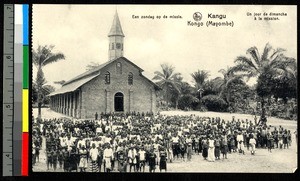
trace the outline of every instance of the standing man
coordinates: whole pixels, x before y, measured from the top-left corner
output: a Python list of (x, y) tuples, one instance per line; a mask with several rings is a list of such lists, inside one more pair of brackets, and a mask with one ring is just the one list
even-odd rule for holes
[(143, 168), (143, 173), (145, 170), (146, 156), (146, 151), (144, 150), (144, 146), (142, 146), (138, 153), (139, 155), (140, 162), (140, 166), (139, 170), (140, 172)]
[(83, 146), (82, 144), (81, 148), (79, 148), (80, 161), (79, 164), (80, 172), (85, 172), (87, 167), (87, 151), (84, 144)]
[(154, 152), (154, 150), (155, 149), (151, 148), (149, 156), (149, 171), (150, 173), (155, 172), (156, 166), (156, 156)]
[(160, 160), (159, 162), (159, 166), (160, 172), (163, 170), (167, 171), (167, 151), (166, 153), (165, 148), (161, 147), (161, 149), (159, 153)]
[(186, 138), (187, 150), (187, 160), (190, 161), (191, 161), (192, 153), (192, 140), (189, 134), (187, 140)]
[(126, 154), (124, 149), (122, 145), (122, 143), (118, 148), (117, 153), (118, 169), (119, 172), (126, 172)]
[(250, 134), (250, 138), (249, 142), (251, 149), (251, 154), (254, 155), (255, 153), (256, 144), (256, 140), (254, 138), (252, 134)]
[(128, 157), (129, 168), (130, 170), (128, 171), (132, 172), (131, 171), (132, 166), (134, 169), (134, 173), (136, 169), (135, 165), (137, 162), (136, 157), (137, 153), (135, 148), (132, 146), (131, 146), (128, 152), (127, 158)]
[(215, 141), (212, 136), (209, 136), (208, 145), (209, 149), (208, 147), (208, 161), (214, 162), (215, 160), (215, 147), (214, 145)]
[(111, 170), (111, 161), (113, 158), (113, 151), (110, 145), (111, 144), (107, 144), (107, 146), (104, 151), (103, 155), (105, 162), (104, 162), (105, 164), (106, 172), (110, 172)]
[(95, 116), (95, 120), (98, 120), (98, 113), (96, 111)]
[(98, 170), (98, 164), (97, 160), (98, 162), (98, 157), (99, 153), (98, 148), (97, 149), (95, 143), (92, 143), (92, 148), (91, 146), (89, 157), (90, 155), (91, 160), (91, 164), (92, 170), (91, 168), (92, 172), (97, 172)]
[(237, 137), (238, 148), (239, 152), (245, 154), (244, 151), (244, 136), (243, 136), (241, 131), (239, 131)]

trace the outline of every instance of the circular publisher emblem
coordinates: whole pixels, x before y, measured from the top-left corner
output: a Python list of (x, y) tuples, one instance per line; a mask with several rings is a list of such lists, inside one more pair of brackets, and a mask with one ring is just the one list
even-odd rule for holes
[(200, 21), (202, 18), (202, 14), (199, 12), (195, 12), (193, 15), (194, 20), (196, 21)]

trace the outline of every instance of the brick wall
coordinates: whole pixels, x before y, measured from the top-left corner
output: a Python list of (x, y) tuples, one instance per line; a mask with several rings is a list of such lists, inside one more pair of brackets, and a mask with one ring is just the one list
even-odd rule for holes
[[(114, 112), (114, 97), (117, 92), (123, 93), (124, 97), (124, 112), (152, 112), (156, 113), (156, 96), (155, 91), (153, 85), (148, 82), (145, 78), (141, 77), (138, 69), (134, 66), (123, 59), (119, 59), (119, 61), (115, 61), (106, 67), (102, 69), (99, 76), (91, 81), (82, 86), (82, 101), (81, 118), (93, 118), (95, 113), (98, 112), (98, 114), (106, 112)], [(117, 74), (116, 63), (119, 62), (122, 64), (122, 74)], [(108, 70), (110, 73), (110, 84), (105, 84), (105, 74)], [(133, 85), (128, 85), (128, 75), (130, 71), (133, 75)]]

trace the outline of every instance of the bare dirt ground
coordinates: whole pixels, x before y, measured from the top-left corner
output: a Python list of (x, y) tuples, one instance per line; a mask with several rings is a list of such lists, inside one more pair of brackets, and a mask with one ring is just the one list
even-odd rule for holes
[[(287, 149), (273, 149), (271, 153), (266, 150), (268, 149), (257, 149), (256, 155), (251, 155), (249, 151), (245, 148), (245, 155), (237, 153), (228, 154), (228, 159), (217, 160), (214, 162), (209, 162), (203, 159), (204, 158), (200, 155), (193, 154), (191, 161), (176, 160), (172, 163), (168, 162), (167, 167), (168, 168), (167, 172), (216, 172), (255, 173), (293, 173), (298, 166), (297, 159), (297, 145), (294, 133), (292, 136), (292, 145)], [(248, 119), (253, 120), (254, 116), (245, 114), (208, 112), (201, 112), (191, 111), (187, 112), (181, 111), (165, 111), (160, 114), (173, 115), (188, 115), (193, 114), (201, 116), (218, 117), (227, 120), (231, 120), (233, 115), (237, 119)], [(286, 120), (270, 117), (267, 123), (277, 127), (280, 125), (285, 128), (290, 129), (292, 134), (297, 128), (297, 122), (295, 121)], [(35, 164), (33, 167), (33, 171), (40, 172), (53, 172), (53, 170), (47, 171), (44, 146), (43, 144), (43, 148), (40, 152), (40, 162)], [(54, 112), (49, 109), (42, 109), (42, 117), (47, 119), (52, 118), (66, 117), (67, 116)], [(37, 117), (37, 109), (33, 109), (33, 116)], [(62, 172), (62, 169), (57, 169), (56, 172)], [(145, 172), (148, 172), (148, 167), (146, 166)], [(160, 172), (157, 168), (155, 172)]]

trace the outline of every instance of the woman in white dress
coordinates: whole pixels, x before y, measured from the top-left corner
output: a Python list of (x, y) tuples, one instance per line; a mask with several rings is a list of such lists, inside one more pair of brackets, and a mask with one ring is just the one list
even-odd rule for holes
[(215, 142), (212, 136), (209, 137), (208, 146), (209, 146), (208, 153), (208, 161), (214, 162), (215, 160), (215, 151), (214, 142)]

